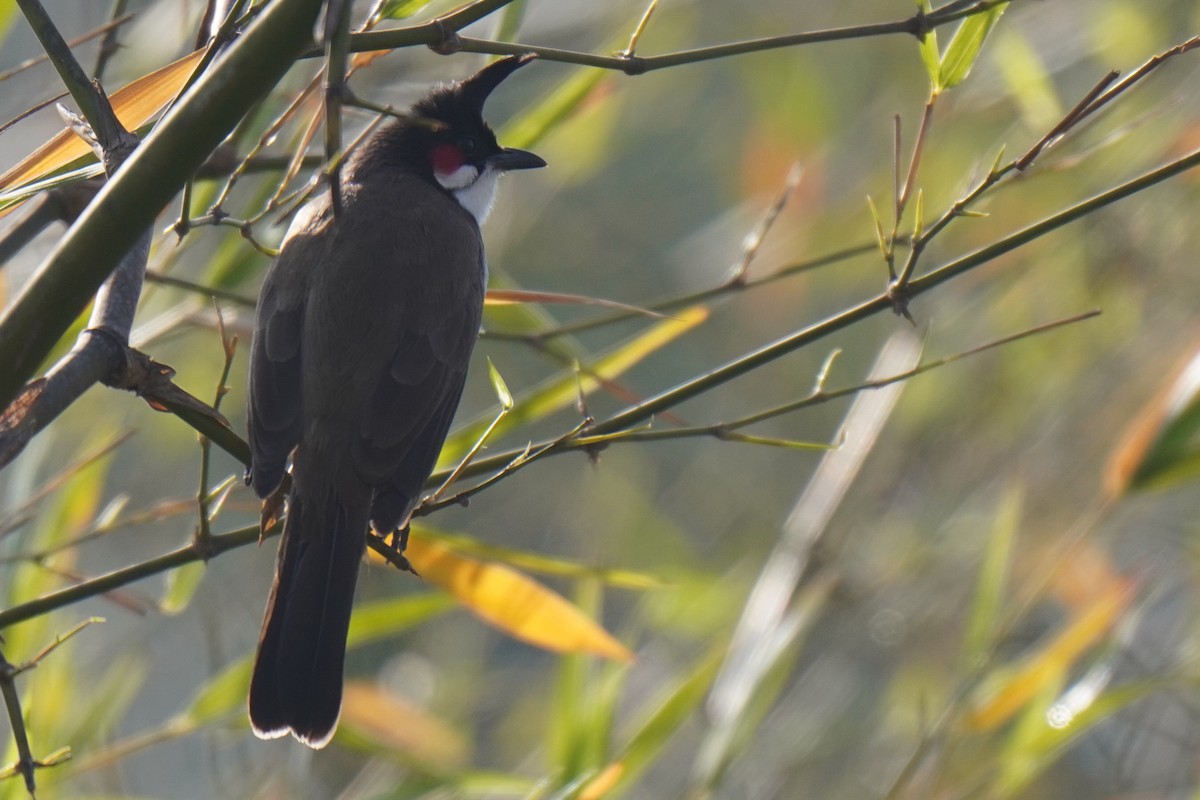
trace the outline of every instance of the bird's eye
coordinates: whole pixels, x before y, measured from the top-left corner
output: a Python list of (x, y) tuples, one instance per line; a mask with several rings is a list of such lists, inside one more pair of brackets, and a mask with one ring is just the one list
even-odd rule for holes
[(470, 155), (474, 153), (478, 147), (478, 140), (474, 137), (466, 136), (459, 139), (456, 144), (461, 151), (466, 155)]

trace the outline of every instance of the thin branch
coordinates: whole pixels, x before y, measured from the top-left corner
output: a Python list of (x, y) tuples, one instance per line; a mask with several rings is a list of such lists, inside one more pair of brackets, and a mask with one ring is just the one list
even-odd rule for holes
[(651, 0), (631, 35), (628, 45), (618, 55), (627, 58), (634, 56), (639, 42), (648, 26), (650, 20), (658, 5), (658, 0)]
[(256, 299), (231, 291), (204, 285), (159, 272), (148, 270), (144, 278), (149, 282), (181, 289), (238, 305), (245, 308), (253, 309), (256, 305)]
[[(0, 611), (0, 629), (37, 617), (87, 598), (107, 593), (133, 582), (191, 563), (208, 559), (232, 549), (256, 542), (259, 538), (259, 526), (254, 525), (223, 534), (213, 535), (203, 548), (193, 542), (159, 556), (47, 594), (33, 600)], [(278, 532), (277, 528), (265, 534), (266, 539)]]
[(106, 152), (120, 148), (128, 134), (117, 120), (98, 83), (93, 84), (71, 51), (70, 45), (63, 38), (39, 0), (16, 0), (22, 12), (82, 113)]
[[(349, 59), (348, 41), (352, 8), (351, 0), (328, 0), (325, 18), (324, 42), (326, 65), (324, 83), (325, 138), (324, 147), (325, 160), (333, 164), (342, 148), (342, 99), (345, 92)], [(331, 204), (335, 217), (341, 210), (340, 169), (334, 168), (328, 174)]]
[(748, 271), (767, 236), (794, 193), (799, 184), (803, 174), (800, 162), (793, 163), (789, 170), (783, 186), (773, 202), (765, 211), (755, 226), (743, 241), (741, 256), (732, 271), (727, 283), (733, 285), (745, 284)]
[(667, 298), (639, 307), (639, 311), (627, 310), (599, 316), (531, 333), (509, 333), (498, 331), (485, 331), (482, 335), (488, 339), (538, 342), (569, 335), (643, 316), (646, 311), (666, 314), (675, 309), (700, 304), (716, 297), (766, 285), (873, 252), (877, 249), (876, 243), (872, 242), (851, 247), (809, 260), (797, 262), (777, 269), (769, 274), (746, 278), (739, 282), (724, 280), (719, 284), (712, 287)]
[(120, 27), (119, 22), (132, 19), (132, 14), (126, 14), (128, 0), (114, 0), (113, 6), (110, 16), (111, 22), (105, 26), (104, 35), (98, 50), (96, 64), (93, 70), (94, 80), (101, 81), (110, 59), (120, 48), (117, 36)]
[[(451, 33), (466, 26), (454, 14), (420, 25), (388, 30), (351, 34), (350, 45), (353, 52), (387, 50), (416, 45), (426, 45), (441, 53), (464, 51), (500, 55), (518, 55), (533, 53), (544, 60), (612, 69), (635, 75), (655, 70), (750, 53), (817, 43), (900, 34), (920, 37), (930, 30), (985, 11), (1008, 0), (979, 0), (968, 4), (952, 3), (929, 14), (919, 14), (898, 21), (807, 32), (730, 43), (646, 57), (621, 55), (608, 56), (541, 46), (461, 37)], [(320, 55), (320, 51), (311, 50), (304, 55), (311, 57)]]
[[(121, 16), (82, 35), (71, 40), (67, 43), (70, 48), (74, 48), (102, 35), (111, 35), (119, 28), (134, 19), (133, 13)], [(4, 82), (19, 73), (49, 60), (49, 56), (44, 53), (38, 56), (28, 59), (9, 69), (0, 73), (0, 82)]]
[(907, 371), (833, 390), (824, 389), (829, 361), (822, 366), (813, 390), (804, 398), (730, 421), (701, 426), (656, 430), (639, 429), (601, 437), (585, 436), (577, 437), (567, 444), (575, 446), (613, 442), (645, 442), (709, 436), (724, 440), (733, 440), (730, 433), (760, 422), (870, 390), (877, 389), (912, 378), (956, 362), (1020, 340), (1099, 316), (1101, 310), (1091, 310), (1076, 315), (1035, 326), (935, 360), (925, 362)]
[(64, 92), (47, 99), (39, 102), (27, 109), (21, 112), (11, 119), (0, 125), (0, 135), (25, 119), (66, 97), (68, 92)]
[(1150, 58), (1126, 78), (1114, 84), (1119, 73), (1112, 71), (1103, 77), (1048, 131), (1021, 156), (1003, 165), (999, 155), (989, 172), (975, 186), (952, 205), (933, 225), (913, 238), (912, 245), (904, 266), (898, 278), (893, 282), (892, 293), (895, 302), (902, 304), (917, 263), (930, 242), (957, 218), (970, 215), (968, 209), (992, 188), (1005, 178), (1028, 169), (1044, 151), (1058, 142), (1084, 120), (1140, 81), (1169, 59), (1186, 53), (1200, 46), (1199, 35)]

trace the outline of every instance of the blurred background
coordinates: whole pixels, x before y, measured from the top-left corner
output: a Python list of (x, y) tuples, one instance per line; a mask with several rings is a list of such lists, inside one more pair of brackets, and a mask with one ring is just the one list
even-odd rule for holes
[[(889, 336), (911, 330), (929, 361), (1095, 308), (1103, 314), (941, 367), (906, 382), (796, 586), (774, 590), (794, 626), (756, 677), (726, 660), (736, 624), (825, 451), (695, 437), (612, 444), (592, 459), (580, 451), (549, 457), (421, 523), (468, 541), (531, 554), (576, 567), (573, 577), (527, 571), (596, 616), (637, 658), (627, 665), (546, 652), (506, 637), (413, 576), (364, 565), (359, 605), (398, 601), (393, 631), (350, 650), (346, 674), (363, 697), (326, 751), (254, 739), (243, 715), (244, 675), (228, 671), (252, 653), (273, 568), (273, 541), (148, 579), (5, 630), (7, 659), (17, 663), (88, 616), (103, 616), (19, 681), (35, 754), (70, 746), (73, 760), (37, 774), (45, 797), (879, 797), (1197, 797), (1196, 489), (1187, 474), (1145, 489), (1108, 465), (1139, 422), (1152, 431), (1173, 378), (1197, 349), (1197, 176), (1187, 172), (998, 258), (912, 300), (912, 320), (880, 313), (686, 402), (653, 429), (731, 421), (806, 397), (833, 350), (826, 390), (861, 384)], [(629, 76), (544, 60), (521, 72), (488, 103), (501, 143), (534, 148), (551, 168), (507, 180), (485, 232), (494, 285), (606, 298), (639, 305), (720, 286), (743, 259), (745, 239), (780, 196), (794, 162), (801, 178), (747, 268), (750, 280), (854, 247), (858, 255), (706, 301), (707, 318), (666, 341), (586, 401), (598, 420), (876, 295), (887, 286), (867, 196), (891, 229), (895, 115), (901, 116), (903, 171), (931, 89), (916, 39), (899, 35), (782, 48)], [(95, 387), (0, 475), (0, 589), (6, 606), (187, 544), (194, 528), (201, 455), (194, 430), (127, 394)], [(1030, 148), (1111, 69), (1124, 73), (1200, 32), (1200, 10), (1184, 0), (1015, 1), (1000, 16), (968, 78), (937, 99), (916, 180), (926, 226), (985, 176), (1003, 147), (1006, 161)], [(956, 220), (928, 246), (919, 275), (1200, 146), (1200, 52), (1177, 55), (975, 206), (987, 215)], [(662, 0), (637, 46), (640, 55), (911, 17), (911, 1), (734, 3)], [(492, 418), (498, 405), (484, 362), (489, 357), (521, 404), (571, 368), (526, 335), (607, 314), (589, 305), (490, 308), (458, 422)], [(132, 343), (178, 371), (176, 383), (209, 402), (225, 365), (211, 298), (151, 282), (144, 292)], [(469, 35), (607, 54), (625, 47), (645, 4), (531, 0), (468, 29)], [(253, 299), (269, 260), (233, 228), (199, 225), (177, 240), (178, 201), (160, 217), (149, 269)], [(203, 6), (199, 0), (131, 0), (103, 83), (111, 91), (191, 51)], [(385, 55), (351, 78), (355, 93), (404, 108), (433, 82), (470, 75), (487, 57), (414, 48)], [(771, 418), (743, 431), (773, 442), (836, 443), (852, 396)], [(554, 339), (587, 365), (664, 323), (638, 315)], [(235, 460), (214, 448), (208, 485), (235, 476), (213, 532), (256, 524), (259, 510)], [(62, 90), (56, 72), (45, 63), (4, 77), (0, 114), (5, 121)], [(222, 409), (240, 434), (251, 309), (222, 299), (223, 323), (241, 338)], [(242, 156), (320, 66), (302, 61), (246, 124), (234, 149)], [(0, 166), (8, 169), (63, 126), (48, 108), (0, 134)], [(568, 432), (581, 418), (570, 405), (527, 420), (487, 446), (497, 452)], [(53, 225), (5, 264), (0, 280), (10, 300), (63, 233)], [(277, 171), (245, 175), (223, 206), (236, 219), (255, 217), (281, 180)], [(46, 3), (68, 40), (109, 22), (109, 3)], [(6, 6), (0, 72), (42, 52), (12, 2)], [(731, 717), (707, 700), (723, 663), (722, 679), (750, 696)], [(582, 87), (548, 125), (530, 121), (564, 86)], [(284, 128), (265, 154), (291, 155), (308, 119)], [(195, 183), (192, 213), (203, 215), (225, 178)], [(283, 235), (269, 214), (254, 229), (268, 248)], [(406, 4), (424, 20), (452, 4)], [(359, 131), (374, 115), (349, 109), (346, 126)], [(75, 50), (89, 69), (99, 46), (95, 38)], [(18, 779), (7, 780), (0, 795), (25, 796)], [(912, 234), (915, 197), (898, 232)], [(943, 50), (956, 26), (938, 29)]]

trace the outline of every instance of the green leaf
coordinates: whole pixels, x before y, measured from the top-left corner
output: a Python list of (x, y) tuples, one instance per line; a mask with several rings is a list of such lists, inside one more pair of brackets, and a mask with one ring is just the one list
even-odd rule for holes
[[(1021, 737), (1014, 737), (1003, 756), (1002, 771), (996, 782), (994, 797), (1000, 798), (1021, 796), (1031, 783), (1075, 741), (1098, 725), (1134, 703), (1164, 689), (1181, 688), (1178, 682), (1156, 680), (1128, 684), (1105, 691), (1084, 709), (1069, 719), (1059, 719), (1054, 716), (1057, 702), (1039, 707), (1041, 714), (1032, 709), (1021, 722)], [(1191, 691), (1195, 683), (1185, 680), (1182, 685)]]
[(487, 360), (488, 372), (492, 387), (504, 411), (506, 412), (512, 409), (514, 405), (513, 397), (506, 384), (490, 357)]
[(878, 246), (881, 254), (885, 260), (889, 260), (889, 252), (887, 238), (884, 229), (883, 222), (872, 196), (868, 195), (867, 198), (869, 209), (873, 222)]
[(376, 19), (407, 19), (418, 13), (432, 2), (432, 0), (387, 0), (376, 15)]
[(505, 42), (514, 41), (520, 29), (526, 10), (527, 0), (515, 0), (507, 4), (501, 12), (499, 24), (493, 38), (498, 41)]
[(20, 203), (35, 195), (63, 186), (100, 176), (104, 174), (103, 165), (96, 163), (82, 165), (20, 186), (12, 190), (0, 193), (0, 212)]
[(938, 83), (942, 89), (952, 89), (966, 78), (981, 52), (984, 41), (1008, 4), (1003, 3), (987, 10), (964, 19), (956, 31), (942, 57), (938, 77)]
[(424, 592), (419, 594), (407, 595), (359, 606), (352, 617), (347, 639), (347, 648), (351, 649), (371, 642), (394, 637), (458, 606), (453, 597), (441, 592)]
[(1026, 38), (1009, 27), (995, 39), (995, 61), (999, 73), (1020, 113), (1026, 127), (1031, 131), (1045, 131), (1051, 129), (1063, 116), (1065, 111), (1054, 84), (1054, 79), (1037, 51)]
[(172, 615), (180, 613), (186, 609), (201, 583), (206, 572), (206, 566), (202, 561), (181, 566), (168, 572), (166, 576), (166, 591), (159, 607), (165, 614)]
[[(931, 83), (931, 94), (939, 94), (942, 88), (940, 81), (941, 66), (940, 61), (936, 30), (929, 30), (919, 42), (919, 51), (922, 62), (925, 67)], [(917, 5), (923, 13), (928, 14), (933, 10), (929, 0), (919, 0)]]
[(581, 389), (586, 394), (598, 388), (599, 380), (613, 380), (656, 351), (707, 319), (708, 313), (704, 307), (696, 306), (677, 313), (675, 317), (662, 321), (593, 362), (587, 375), (578, 375), (573, 371), (560, 374), (523, 395), (510, 412), (497, 421), (490, 417), (475, 420), (452, 434), (445, 443), (438, 463), (443, 465), (456, 462), (475, 444), (494, 423), (491, 435), (494, 439), (521, 426), (544, 418), (574, 403)]
[(247, 656), (230, 664), (201, 686), (186, 709), (176, 719), (175, 724), (184, 724), (197, 727), (216, 721), (240, 707), (245, 701), (249, 685), (253, 662), (251, 657)]
[(598, 68), (585, 68), (577, 71), (561, 84), (546, 97), (503, 128), (498, 138), (508, 146), (525, 149), (533, 147), (554, 129), (573, 116), (581, 107), (585, 101), (609, 74), (609, 70)]
[(10, 28), (17, 18), (18, 7), (15, 0), (0, 0), (0, 41), (8, 34)]
[(1200, 473), (1200, 352), (1198, 352), (1172, 380), (1166, 389), (1139, 414), (1110, 465), (1108, 484), (1111, 492), (1118, 494), (1126, 490), (1164, 487), (1194, 480)]
[(915, 208), (915, 215), (912, 239), (914, 241), (919, 241), (923, 235), (924, 231), (924, 208), (923, 189), (917, 189)]
[(985, 558), (976, 582), (976, 591), (967, 619), (967, 628), (964, 640), (963, 665), (968, 672), (976, 667), (992, 647), (1011, 561), (1012, 548), (1018, 530), (1023, 504), (1023, 491), (1015, 485), (1006, 493), (995, 516)]
[(623, 766), (622, 785), (630, 785), (670, 747), (674, 738), (704, 700), (720, 667), (724, 648), (719, 647), (714, 649), (690, 671), (667, 689), (660, 700), (640, 721), (617, 759)]

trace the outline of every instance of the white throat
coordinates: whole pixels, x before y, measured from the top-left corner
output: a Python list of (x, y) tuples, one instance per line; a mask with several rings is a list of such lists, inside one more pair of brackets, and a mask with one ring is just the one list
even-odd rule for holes
[(449, 174), (435, 173), (435, 177), (441, 185), (452, 193), (463, 208), (467, 210), (476, 220), (481, 227), (490, 212), (494, 201), (498, 179), (501, 173), (491, 167), (485, 167), (481, 173), (474, 165), (464, 164)]

